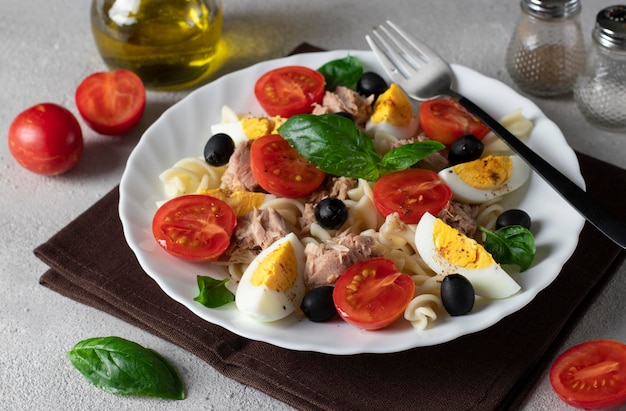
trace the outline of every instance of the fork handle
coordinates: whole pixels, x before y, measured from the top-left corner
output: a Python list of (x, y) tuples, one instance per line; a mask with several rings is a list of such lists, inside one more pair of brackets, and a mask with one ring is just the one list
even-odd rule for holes
[(463, 106), (481, 120), (515, 152), (528, 163), (531, 168), (536, 172), (549, 184), (584, 217), (603, 234), (622, 248), (626, 249), (626, 225), (598, 203), (594, 198), (582, 189), (511, 133), (496, 120), (467, 98), (456, 94), (455, 98)]

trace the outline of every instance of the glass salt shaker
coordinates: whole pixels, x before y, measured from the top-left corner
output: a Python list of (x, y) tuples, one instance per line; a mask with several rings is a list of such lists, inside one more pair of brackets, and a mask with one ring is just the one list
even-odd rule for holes
[(626, 5), (615, 5), (604, 9), (598, 13), (592, 35), (592, 41), (588, 56), (585, 70), (576, 83), (574, 90), (574, 96), (577, 106), (590, 123), (609, 131), (626, 131)]
[(517, 86), (524, 92), (538, 96), (558, 96), (572, 91), (577, 77), (584, 66), (585, 56), (584, 44), (580, 21), (581, 4), (579, 0), (521, 0), (520, 5), (522, 12), (507, 49), (506, 56), (506, 66), (509, 74)]

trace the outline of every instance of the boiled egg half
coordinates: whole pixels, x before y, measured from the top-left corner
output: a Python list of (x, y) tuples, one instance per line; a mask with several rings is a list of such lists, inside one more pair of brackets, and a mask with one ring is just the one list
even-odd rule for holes
[(476, 295), (492, 299), (499, 299), (509, 297), (520, 290), (520, 286), (506, 273), (481, 244), (465, 235), (430, 213), (426, 213), (416, 225), (415, 242), (417, 251), (427, 265), (438, 274), (443, 276), (456, 273), (463, 275), (469, 280), (473, 287)]
[(368, 135), (373, 138), (375, 148), (379, 153), (383, 153), (389, 150), (394, 142), (412, 137), (416, 134), (419, 123), (419, 118), (415, 114), (413, 108), (409, 99), (402, 89), (393, 82), (388, 89), (377, 98), (373, 108), (373, 112), (366, 124), (365, 130)]
[(480, 203), (509, 193), (521, 187), (528, 179), (531, 171), (526, 162), (516, 155), (497, 156), (489, 155), (482, 158), (472, 161), (455, 165), (441, 170), (439, 174), (443, 181), (451, 188), (454, 198), (459, 201), (472, 204)]
[(265, 249), (253, 260), (245, 271), (237, 287), (235, 298), (236, 306), (240, 312), (260, 322), (271, 322), (287, 317), (299, 307), (306, 292), (304, 280), (304, 248), (295, 233), (290, 233), (284, 237), (276, 241), (272, 245)]

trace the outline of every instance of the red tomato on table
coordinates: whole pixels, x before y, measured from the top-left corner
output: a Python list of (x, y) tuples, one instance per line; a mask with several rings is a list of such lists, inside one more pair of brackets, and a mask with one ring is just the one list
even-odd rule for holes
[(594, 340), (579, 344), (567, 350), (558, 357), (552, 366), (550, 372), (550, 381), (557, 395), (565, 402), (575, 407), (587, 409), (610, 409), (626, 403), (626, 344), (611, 340)]
[(489, 128), (480, 120), (468, 111), (455, 100), (448, 98), (439, 98), (425, 101), (421, 103), (419, 112), (420, 120), (420, 125), (426, 136), (432, 140), (438, 141), (449, 147), (461, 135), (472, 134), (480, 140), (489, 132)]
[(101, 72), (95, 73), (85, 78), (78, 87), (75, 94), (75, 102), (80, 114), (88, 125), (96, 132), (106, 135), (120, 135), (129, 131), (138, 123), (142, 116), (145, 108), (146, 98), (145, 88), (140, 78), (132, 72), (127, 70), (115, 70), (110, 72)]
[(339, 277), (333, 291), (333, 300), (339, 314), (344, 320), (358, 327), (368, 330), (374, 330), (383, 328), (389, 325), (401, 316), (414, 295), (415, 284), (409, 275), (398, 272), (394, 262), (385, 258), (372, 258), (355, 264)]
[(208, 261), (216, 259), (229, 247), (231, 236), (236, 227), (237, 222), (235, 213), (229, 205), (218, 199), (210, 196), (192, 194), (174, 198), (166, 202), (158, 209), (153, 218), (152, 227), (153, 234), (158, 244), (172, 255), (189, 261)]
[(373, 190), (373, 196), (374, 204), (379, 213), (385, 217), (393, 212), (397, 212), (401, 220), (408, 224), (416, 224), (426, 212), (436, 215), (447, 206), (452, 197), (452, 191), (440, 178), (438, 174), (432, 171), (423, 169), (407, 169), (383, 175), (375, 184)]
[(250, 151), (250, 165), (253, 176), (263, 189), (272, 194), (283, 197), (292, 198), (304, 197), (314, 192), (324, 181), (326, 174), (298, 153), (284, 138), (277, 134), (273, 134), (264, 136), (253, 141)]
[(259, 78), (255, 84), (254, 93), (261, 106), (271, 116), (290, 117), (297, 114), (311, 113), (313, 103), (321, 103), (325, 90), (325, 80), (322, 74), (315, 70), (301, 66), (286, 66), (269, 71)]
[(56, 175), (64, 173), (74, 167), (81, 157), (83, 150), (83, 137), (80, 125), (73, 114), (63, 107), (52, 103), (42, 103), (25, 110), (14, 119), (10, 126), (8, 134), (8, 140), (10, 152), (20, 165), (33, 172), (44, 175)]

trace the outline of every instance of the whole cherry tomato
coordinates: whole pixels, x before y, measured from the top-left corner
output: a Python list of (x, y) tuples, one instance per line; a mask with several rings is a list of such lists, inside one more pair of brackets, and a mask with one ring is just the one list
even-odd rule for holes
[(80, 125), (73, 114), (65, 108), (59, 105), (51, 103), (42, 103), (29, 108), (20, 113), (13, 121), (10, 126), (8, 136), (8, 141), (11, 154), (23, 167), (33, 172), (44, 175), (56, 175), (61, 174), (71, 169), (78, 163), (83, 151), (83, 137)]

